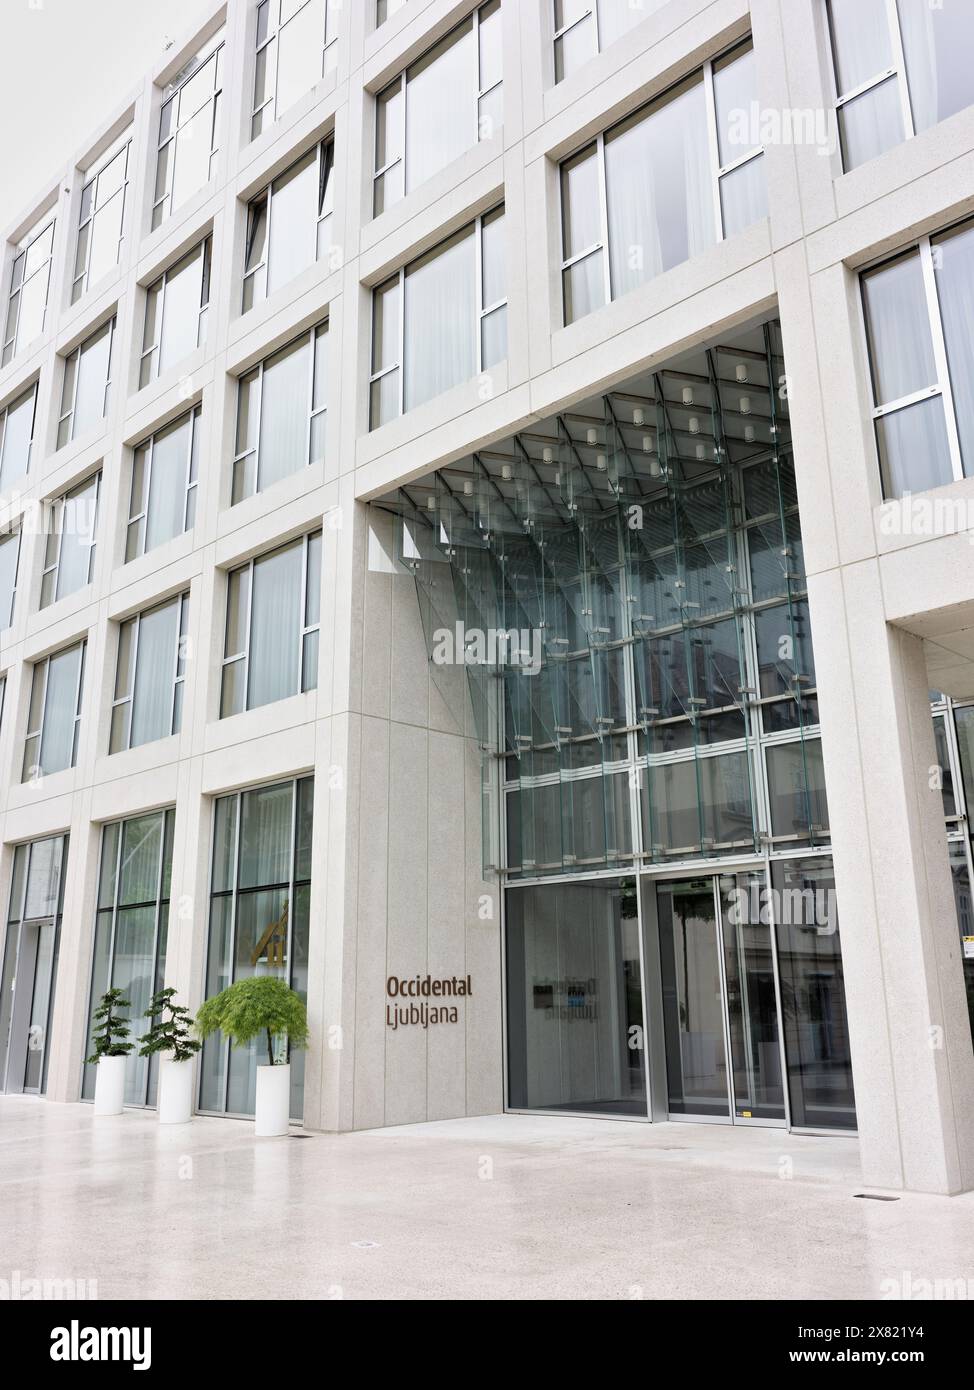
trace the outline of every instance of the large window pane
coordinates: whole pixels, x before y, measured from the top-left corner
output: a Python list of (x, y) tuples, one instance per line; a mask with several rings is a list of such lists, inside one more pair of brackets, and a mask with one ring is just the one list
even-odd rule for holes
[(106, 406), (106, 388), (110, 371), (113, 321), (101, 329), (81, 346), (78, 362), (72, 438), (77, 438), (103, 418)]
[(319, 153), (316, 146), (273, 184), (271, 195), (272, 204), (271, 229), (267, 276), (267, 292), (271, 293), (314, 262), (316, 253), (316, 222), (318, 211), (318, 169)]
[(264, 364), (261, 393), (259, 489), (263, 490), (306, 465), (308, 456), (309, 404), (310, 381), (309, 341), (306, 337), (285, 348)]
[(405, 409), (409, 410), (471, 378), (476, 372), (476, 242), (472, 228), (459, 234), (446, 245), (408, 268), (405, 281)]
[(856, 1118), (839, 928), (831, 860), (814, 859), (806, 861), (779, 861), (772, 863), (779, 970), (781, 985), (785, 1046), (792, 1126), (799, 1128), (855, 1128)]
[(862, 282), (868, 332), (875, 404), (880, 405), (900, 399), (936, 382), (937, 378), (919, 254), (914, 252), (862, 276)]
[(299, 638), (302, 623), (301, 600), (303, 545), (299, 543), (259, 560), (254, 567), (248, 708), (254, 708), (292, 695), (298, 692)]
[(201, 245), (167, 275), (165, 290), (165, 304), (160, 331), (159, 350), (160, 372), (181, 360), (196, 349), (198, 343), (204, 249)]
[(885, 415), (875, 421), (884, 497), (895, 498), (911, 492), (923, 491), (946, 484), (953, 479), (942, 397), (936, 396)]
[(20, 529), (0, 535), (0, 630), (10, 626), (13, 619), (14, 605), (20, 545)]
[(828, 0), (837, 88), (840, 96), (854, 90), (892, 65), (886, 0)]
[(143, 614), (139, 622), (137, 663), (135, 677), (130, 743), (131, 747), (169, 736), (172, 732), (172, 711), (176, 656), (176, 646), (179, 630), (181, 599), (177, 599)]
[(952, 3), (932, 4), (930, 0), (897, 0), (903, 47), (907, 70), (914, 127), (920, 132), (949, 117), (974, 102), (974, 75), (970, 60), (974, 45), (974, 12), (970, 5)]
[(35, 416), (36, 386), (32, 386), (8, 405), (5, 411), (0, 412), (0, 429), (2, 433), (2, 444), (0, 448), (0, 491), (5, 491), (28, 473)]
[(828, 835), (829, 825), (821, 744), (819, 739), (804, 739), (767, 748), (767, 762), (772, 836), (777, 838), (802, 840), (820, 839)]
[(416, 188), (478, 141), (475, 99), (478, 61), (472, 22), (468, 20), (460, 31), (450, 36), (410, 69), (407, 75), (406, 154), (406, 192)]
[(184, 532), (187, 474), (194, 414), (190, 413), (158, 433), (153, 439), (151, 461), (151, 481), (145, 527), (145, 552), (171, 539)]
[(638, 921), (634, 881), (616, 883), (533, 887), (509, 891), (506, 910), (510, 1104), (516, 1108), (646, 1117), (646, 1092)]
[(886, 81), (843, 104), (838, 111), (838, 122), (842, 147), (844, 168), (850, 170), (886, 151), (905, 137), (898, 81), (894, 75)]
[(619, 296), (706, 249), (716, 238), (703, 80), (695, 78), (651, 113), (632, 120), (606, 139), (605, 149), (612, 297)]
[(947, 353), (952, 394), (965, 475), (974, 476), (974, 338), (970, 329), (974, 319), (974, 226), (970, 225), (934, 242), (933, 261)]

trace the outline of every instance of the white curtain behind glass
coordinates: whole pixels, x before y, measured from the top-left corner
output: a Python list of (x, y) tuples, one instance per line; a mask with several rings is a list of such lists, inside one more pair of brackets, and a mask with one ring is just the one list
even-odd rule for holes
[(103, 418), (105, 401), (105, 389), (108, 377), (111, 334), (107, 326), (97, 336), (81, 349), (78, 360), (75, 411), (71, 436), (77, 438), (84, 430)]
[(708, 248), (716, 239), (704, 91), (702, 80), (605, 145), (610, 256), (613, 296), (619, 295)]
[[(898, 8), (914, 123), (917, 132), (927, 129), (938, 121), (938, 73), (939, 59), (936, 28), (943, 23), (939, 11), (936, 16), (929, 0), (899, 0)], [(970, 53), (964, 59), (970, 72)]]
[(305, 339), (285, 349), (266, 364), (262, 379), (258, 485), (260, 491), (298, 470), (307, 463), (310, 409), (309, 342)]
[(299, 648), (301, 621), (301, 596), (303, 545), (299, 543), (257, 561), (254, 566), (251, 623), (248, 708), (254, 708), (296, 694), (298, 689)]
[(62, 835), (47, 839), (34, 841), (30, 847), (30, 859), (24, 913), (24, 920), (33, 920), (55, 915), (57, 907), (64, 843)]
[(936, 376), (919, 256), (913, 254), (862, 279), (877, 405), (892, 402), (935, 382)]
[(472, 26), (469, 22), (466, 31), (461, 37), (410, 70), (406, 91), (406, 192), (413, 190), (477, 142), (476, 94), (478, 85), (477, 55)]
[(146, 551), (182, 533), (184, 528), (186, 485), (192, 416), (188, 415), (173, 427), (155, 436), (152, 451), (150, 493), (146, 524), (145, 547)]
[(0, 537), (0, 628), (6, 628), (12, 619), (14, 586), (16, 582), (20, 540), (19, 530)]
[(180, 602), (175, 601), (143, 615), (139, 624), (138, 647), (130, 743), (133, 747), (169, 736), (171, 731), (173, 687)]
[(283, 784), (245, 793), (243, 797), (243, 816), (241, 839), (240, 887), (245, 888), (289, 882), (291, 872), (292, 783)]
[(40, 765), (42, 773), (51, 773), (71, 767), (79, 670), (82, 648), (80, 644), (50, 658), (40, 755)]
[(197, 347), (200, 302), (201, 296), (202, 248), (176, 274), (168, 279), (165, 290), (165, 300), (160, 333), (160, 371), (181, 360)]
[(316, 230), (318, 187), (318, 153), (316, 149), (307, 154), (297, 165), (274, 183), (271, 198), (270, 242), (267, 276), (267, 293), (271, 292), (291, 279), (314, 262), (316, 249)]
[(409, 410), (473, 377), (476, 370), (476, 247), (473, 229), (469, 229), (442, 250), (408, 270), (405, 279), (405, 409)]

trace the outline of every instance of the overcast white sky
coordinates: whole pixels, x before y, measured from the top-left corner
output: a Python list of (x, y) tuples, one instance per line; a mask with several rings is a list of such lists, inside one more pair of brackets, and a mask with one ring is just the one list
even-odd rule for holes
[(164, 51), (167, 39), (179, 39), (210, 9), (206, 0), (0, 0), (0, 50), (4, 77), (0, 87), (0, 229), (9, 225), (46, 181), (113, 109)]

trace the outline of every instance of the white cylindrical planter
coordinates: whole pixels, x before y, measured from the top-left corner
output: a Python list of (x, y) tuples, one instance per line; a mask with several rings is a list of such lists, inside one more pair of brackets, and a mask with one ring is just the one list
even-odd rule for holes
[(290, 1065), (272, 1065), (266, 1064), (257, 1066), (256, 1081), (255, 1131), (256, 1137), (271, 1137), (282, 1136), (288, 1134), (290, 1099)]
[(193, 1080), (194, 1070), (192, 1058), (178, 1062), (168, 1056), (160, 1056), (158, 1086), (158, 1119), (160, 1124), (182, 1124), (191, 1121), (193, 1107)]
[(127, 1057), (123, 1055), (102, 1057), (95, 1067), (96, 1080), (94, 1102), (94, 1114), (99, 1115), (117, 1115), (122, 1113), (123, 1109)]

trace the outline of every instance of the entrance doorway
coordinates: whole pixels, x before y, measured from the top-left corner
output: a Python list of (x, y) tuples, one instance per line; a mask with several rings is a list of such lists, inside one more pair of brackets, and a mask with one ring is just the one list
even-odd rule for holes
[(778, 989), (770, 924), (749, 920), (739, 905), (761, 880), (755, 873), (741, 873), (657, 883), (657, 901), (668, 1112), (671, 1118), (693, 1118), (739, 1123), (785, 1125), (784, 1072)]

